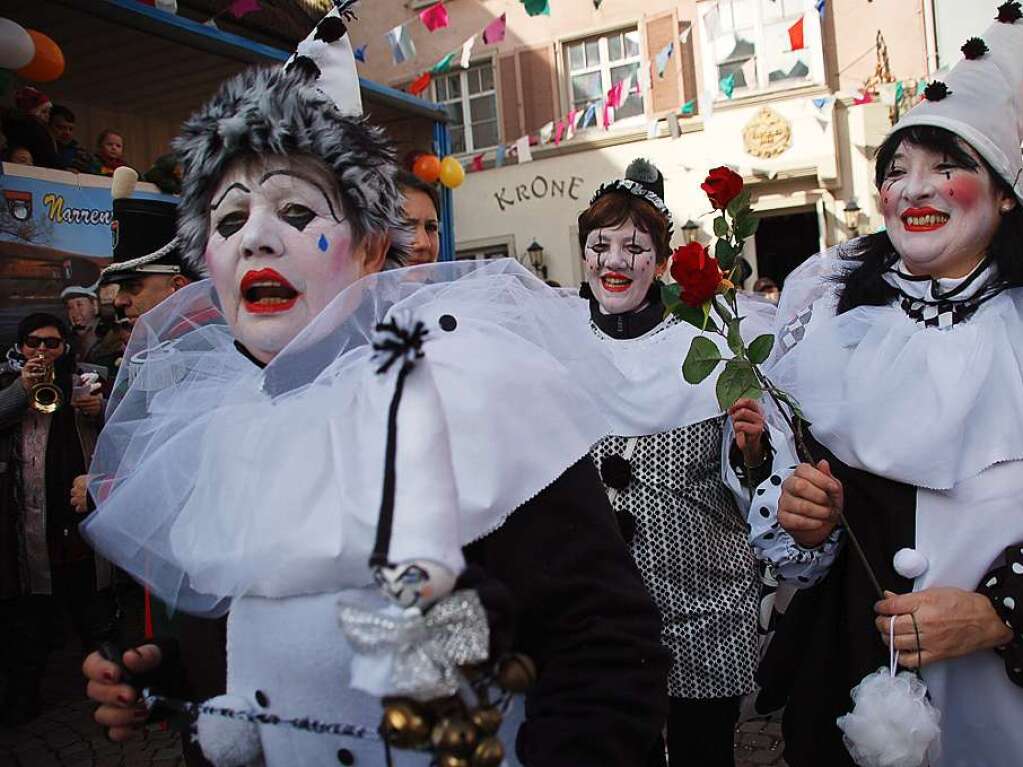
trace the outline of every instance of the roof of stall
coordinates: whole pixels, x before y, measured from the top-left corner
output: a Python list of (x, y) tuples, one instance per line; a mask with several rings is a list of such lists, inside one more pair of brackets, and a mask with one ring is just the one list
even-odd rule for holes
[[(132, 0), (8, 0), (3, 13), (26, 27), (37, 29), (52, 37), (64, 51), (67, 67), (61, 79), (41, 86), (52, 96), (70, 98), (73, 94), (114, 111), (168, 117), (180, 122), (215, 91), (224, 79), (253, 64), (270, 64), (286, 60), (288, 52), (180, 15), (167, 13)], [(403, 115), (447, 123), (448, 115), (442, 106), (369, 80), (360, 78), (366, 111), (383, 123)]]

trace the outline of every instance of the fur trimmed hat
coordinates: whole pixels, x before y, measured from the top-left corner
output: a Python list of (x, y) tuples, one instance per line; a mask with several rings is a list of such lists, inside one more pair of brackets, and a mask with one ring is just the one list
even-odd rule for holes
[(392, 241), (389, 259), (399, 260), (411, 238), (403, 211), (403, 197), (394, 180), (399, 170), (393, 146), (381, 130), (362, 119), (358, 80), (345, 22), (350, 20), (353, 0), (345, 0), (324, 18), (283, 68), (250, 69), (225, 82), (209, 102), (186, 121), (174, 145), (184, 169), (178, 216), (178, 233), (185, 259), (200, 270), (208, 237), (210, 199), (227, 166), (238, 157), (304, 155), (318, 159), (334, 171), (346, 215), (356, 235), (388, 234)]

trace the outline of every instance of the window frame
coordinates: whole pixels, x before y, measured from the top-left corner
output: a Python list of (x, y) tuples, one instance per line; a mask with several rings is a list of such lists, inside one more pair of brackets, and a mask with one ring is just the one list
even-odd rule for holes
[[(565, 88), (565, 100), (568, 111), (577, 109), (574, 102), (572, 80), (574, 76), (601, 72), (601, 87), (600, 102), (604, 101), (612, 85), (611, 70), (633, 64), (638, 65), (633, 87), (639, 92), (630, 92), (628, 96), (638, 96), (640, 100), (640, 110), (637, 114), (622, 118), (615, 117), (612, 127), (634, 127), (644, 122), (647, 106), (647, 94), (642, 87), (642, 78), (639, 73), (643, 66), (650, 66), (644, 58), (644, 41), (641, 26), (637, 21), (631, 24), (619, 25), (582, 35), (559, 40), (560, 56), (560, 63), (563, 68), (562, 84)], [(570, 48), (575, 45), (584, 43), (594, 39), (598, 41), (599, 66), (593, 67), (588, 66), (580, 69), (571, 69)], [(611, 61), (608, 38), (617, 35), (624, 35), (632, 31), (637, 37), (637, 55)], [(602, 129), (599, 107), (595, 124), (577, 132)]]
[[(502, 118), (500, 110), (500, 100), (498, 90), (498, 73), (496, 63), (492, 57), (470, 62), (469, 68), (463, 69), (456, 63), (449, 71), (434, 77), (430, 84), (432, 98), (434, 102), (446, 106), (447, 104), (460, 103), (462, 108), (461, 128), (463, 132), (465, 146), (462, 150), (452, 152), (457, 155), (464, 155), (482, 152), (500, 145), (502, 141)], [(486, 96), (492, 97), (494, 104), (494, 121), (496, 129), (496, 142), (485, 146), (477, 146), (472, 128), (471, 101)], [(490, 67), (492, 84), (489, 90), (482, 90), (478, 93), (470, 94), (468, 80), (470, 71), (482, 69), (484, 67)], [(459, 80), (460, 96), (456, 99), (440, 99), (437, 95), (437, 80), (453, 78), (456, 74)]]
[(769, 80), (770, 71), (762, 64), (764, 60), (759, 52), (765, 48), (765, 28), (769, 25), (764, 20), (763, 10), (766, 3), (773, 0), (755, 0), (756, 17), (753, 24), (755, 53), (752, 60), (756, 63), (756, 87), (737, 88), (731, 100), (720, 91), (719, 66), (715, 56), (715, 47), (708, 28), (707, 17), (712, 10), (719, 8), (719, 0), (697, 0), (697, 21), (700, 37), (700, 60), (699, 65), (703, 92), (714, 93), (714, 103), (720, 105), (769, 94), (809, 87), (827, 85), (823, 51), (823, 34), (819, 14), (814, 10), (812, 0), (802, 0), (807, 6), (800, 16), (796, 15), (768, 23), (772, 25), (788, 22), (791, 27), (801, 17), (808, 21), (804, 26), (804, 34), (809, 54), (809, 74), (806, 78), (797, 80), (783, 80), (772, 84)]

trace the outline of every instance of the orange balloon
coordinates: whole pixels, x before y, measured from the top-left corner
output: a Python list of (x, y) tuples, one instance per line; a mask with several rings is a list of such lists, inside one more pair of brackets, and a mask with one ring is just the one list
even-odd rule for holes
[(49, 82), (55, 80), (61, 76), (65, 67), (65, 62), (63, 54), (60, 48), (50, 37), (35, 30), (26, 30), (35, 45), (35, 57), (25, 66), (16, 70), (16, 74), (25, 79), (36, 82)]
[(426, 183), (433, 183), (437, 181), (441, 172), (441, 161), (436, 155), (428, 154), (424, 154), (416, 159), (413, 165), (413, 174)]

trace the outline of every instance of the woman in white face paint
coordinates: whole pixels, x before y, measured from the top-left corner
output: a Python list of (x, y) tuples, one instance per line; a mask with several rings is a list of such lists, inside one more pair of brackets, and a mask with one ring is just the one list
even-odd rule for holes
[[(423, 749), (395, 752), (387, 762), (378, 733), (382, 696), (448, 701), (458, 692), (456, 666), (496, 660), (512, 648), (533, 658), (537, 671), (527, 713), (519, 702), (475, 726), (463, 710), (453, 725), (460, 764), (469, 737), (492, 742), (487, 763), (549, 767), (642, 764), (655, 747), (665, 711), (660, 694), (668, 661), (657, 639), (657, 613), (615, 532), (588, 449), (606, 428), (595, 401), (581, 401), (575, 380), (605, 380), (598, 356), (578, 352), (596, 342), (586, 328), (552, 338), (543, 329), (570, 325), (570, 305), (517, 264), (431, 264), (381, 271), (405, 255), (410, 239), (392, 146), (358, 116), (359, 86), (347, 32), (349, 0), (322, 20), (284, 70), (249, 71), (226, 83), (211, 102), (186, 122), (178, 147), (185, 169), (178, 233), (185, 257), (211, 275), (144, 315), (133, 335), (123, 395), (100, 441), (91, 490), (99, 504), (85, 526), (91, 541), (171, 606), (197, 616), (227, 616), (227, 694), (215, 698), (198, 719), (198, 741), (207, 759), (220, 767), (342, 763), (424, 767), (443, 759), (429, 750), (431, 728), (417, 727)], [(116, 740), (126, 738), (147, 716), (137, 695), (154, 679), (126, 680), (117, 664), (93, 654), (84, 665), (98, 720)], [(131, 673), (170, 667), (163, 680), (183, 673), (149, 644), (120, 658)], [(364, 634), (387, 620), (398, 627), (367, 641)], [(451, 598), (436, 625), (422, 626), (441, 603)], [(493, 758), (497, 727), (506, 756)], [(205, 646), (207, 664), (223, 648)]]
[[(753, 545), (798, 591), (781, 622), (762, 669), (766, 692), (785, 709), (785, 759), (791, 766), (888, 764), (991, 767), (1019, 762), (1023, 744), (1023, 520), (1020, 508), (1023, 479), (1023, 170), (1019, 150), (1023, 134), (1023, 13), (1018, 2), (1006, 2), (992, 27), (963, 46), (964, 57), (944, 80), (927, 86), (925, 100), (902, 119), (877, 152), (875, 180), (886, 229), (811, 258), (787, 278), (778, 315), (778, 341), (770, 377), (799, 400), (809, 423), (805, 435), (810, 454), (797, 455), (779, 445), (785, 468), (761, 486), (751, 519)], [(894, 718), (897, 707), (850, 692), (863, 678), (894, 662), (918, 671), (941, 720), (922, 728)], [(847, 542), (854, 535), (862, 546), (866, 563)]]
[[(616, 425), (614, 435), (595, 443), (592, 452), (626, 541), (663, 619), (662, 639), (674, 659), (667, 685), (671, 703), (667, 731), (670, 762), (712, 766), (734, 764), (732, 744), (741, 696), (751, 691), (757, 659), (757, 608), (759, 580), (741, 509), (743, 493), (734, 474), (729, 471), (739, 498), (724, 480), (731, 440), (727, 419), (716, 402), (713, 377), (698, 386), (688, 386), (677, 373), (696, 329), (665, 313), (659, 278), (670, 259), (671, 216), (663, 201), (663, 180), (657, 168), (640, 159), (629, 166), (625, 179), (604, 184), (579, 218), (579, 240), (584, 260), (586, 281), (580, 293), (589, 300), (591, 330), (609, 346), (626, 378), (616, 412), (607, 415)], [(753, 465), (765, 465), (766, 449), (761, 412), (755, 403), (741, 400), (734, 413), (741, 443)]]

